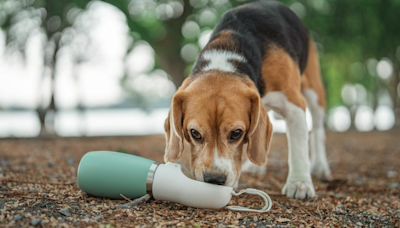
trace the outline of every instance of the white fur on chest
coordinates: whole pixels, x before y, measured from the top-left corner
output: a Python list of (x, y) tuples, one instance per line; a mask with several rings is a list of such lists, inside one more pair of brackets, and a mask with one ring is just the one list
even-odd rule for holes
[(241, 55), (237, 53), (231, 51), (219, 50), (206, 50), (202, 55), (202, 59), (209, 62), (208, 63), (202, 70), (203, 71), (214, 70), (218, 70), (228, 72), (236, 72), (236, 68), (232, 62), (233, 61), (246, 62), (246, 59)]

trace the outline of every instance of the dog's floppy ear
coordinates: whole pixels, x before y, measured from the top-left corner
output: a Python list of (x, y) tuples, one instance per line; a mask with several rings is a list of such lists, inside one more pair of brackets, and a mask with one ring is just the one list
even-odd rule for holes
[(164, 126), (165, 127), (166, 145), (164, 157), (164, 162), (174, 162), (179, 159), (182, 154), (183, 150), (183, 139), (184, 141), (182, 129), (183, 125), (183, 112), (182, 108), (183, 100), (182, 94), (177, 93), (173, 98), (170, 112), (169, 113)]
[(164, 157), (164, 162), (174, 162), (178, 160), (182, 155), (184, 142), (183, 127), (184, 114), (183, 109), (183, 103), (185, 96), (183, 89), (186, 88), (190, 81), (189, 79), (186, 79), (173, 98), (171, 104), (171, 108), (169, 113), (165, 121), (164, 127), (165, 131), (166, 145)]
[(267, 160), (267, 155), (269, 151), (270, 144), (272, 136), (272, 125), (268, 117), (267, 113), (265, 109), (261, 104), (259, 95), (255, 93), (250, 95), (251, 106), (250, 111), (250, 125), (247, 137), (248, 142), (247, 149), (247, 154), (250, 161), (255, 164), (260, 166), (265, 164)]

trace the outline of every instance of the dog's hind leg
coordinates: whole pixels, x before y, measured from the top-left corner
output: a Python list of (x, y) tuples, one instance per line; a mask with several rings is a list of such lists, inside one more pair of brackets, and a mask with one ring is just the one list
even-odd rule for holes
[(313, 125), (310, 137), (310, 148), (311, 156), (312, 174), (322, 180), (332, 180), (331, 171), (327, 160), (325, 144), (325, 134), (324, 123), (326, 103), (325, 98), (325, 93), (321, 78), (319, 59), (316, 46), (314, 42), (310, 40), (308, 63), (302, 79), (302, 90), (308, 104), (308, 106), (312, 115), (312, 121)]
[(318, 97), (314, 91), (309, 89), (304, 92), (306, 98), (312, 115), (312, 120), (313, 126), (310, 135), (310, 144), (311, 160), (312, 174), (318, 178), (322, 180), (332, 180), (331, 171), (327, 160), (325, 144), (325, 137), (324, 120), (325, 112), (323, 108), (318, 104), (317, 99)]

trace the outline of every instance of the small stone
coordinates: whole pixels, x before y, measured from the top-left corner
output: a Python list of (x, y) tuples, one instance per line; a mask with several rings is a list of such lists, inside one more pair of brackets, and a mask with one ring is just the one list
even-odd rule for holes
[(7, 160), (4, 159), (0, 160), (0, 166), (3, 167), (7, 167), (8, 166), (10, 162)]
[(59, 209), (59, 213), (67, 217), (71, 216), (71, 212), (70, 212), (69, 208), (64, 208), (60, 210)]
[(95, 221), (98, 221), (102, 219), (104, 217), (102, 215), (98, 215), (93, 218)]
[(34, 226), (42, 225), (40, 224), (42, 223), (41, 219), (34, 219), (31, 221), (31, 225)]
[(343, 205), (339, 205), (335, 208), (335, 212), (338, 214), (346, 214), (346, 211)]
[(357, 226), (361, 226), (364, 225), (360, 222), (357, 222), (356, 224)]
[(22, 220), (23, 218), (23, 216), (19, 215), (17, 215), (14, 217), (14, 221), (18, 221), (17, 222)]
[(67, 161), (68, 164), (72, 166), (75, 164), (75, 159), (71, 158), (68, 158)]
[(395, 183), (390, 183), (388, 186), (388, 188), (393, 190), (400, 189), (400, 183), (394, 182)]
[(354, 183), (356, 184), (354, 185), (360, 186), (364, 185), (366, 181), (366, 178), (364, 177), (357, 177), (359, 178), (355, 179)]
[(342, 193), (335, 193), (334, 196), (336, 199), (341, 199), (345, 198), (345, 195)]
[(276, 221), (280, 223), (287, 223), (291, 221), (290, 219), (286, 218), (278, 218)]
[(132, 207), (128, 204), (123, 204), (117, 207), (120, 207), (118, 208), (125, 209), (129, 209)]
[(387, 171), (387, 176), (388, 178), (392, 178), (396, 177), (398, 173), (396, 173), (398, 172), (394, 170), (391, 170)]

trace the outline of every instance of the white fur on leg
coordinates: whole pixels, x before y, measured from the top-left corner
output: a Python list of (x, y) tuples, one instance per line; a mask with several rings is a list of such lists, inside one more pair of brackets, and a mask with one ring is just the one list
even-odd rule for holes
[(311, 171), (308, 147), (308, 136), (305, 111), (288, 101), (285, 95), (280, 92), (272, 92), (263, 97), (263, 103), (284, 117), (287, 125), (287, 133), (289, 153), (288, 157), (289, 171), (286, 183), (281, 192), (287, 196), (287, 197), (299, 199), (311, 198), (315, 196), (315, 192), (311, 177)]
[(300, 108), (290, 103), (288, 103), (289, 109), (286, 117), (288, 145), (289, 149), (289, 175), (283, 191), (287, 196), (299, 199), (302, 199), (315, 196), (315, 192), (311, 178), (311, 166), (309, 157), (308, 142), (308, 135), (305, 112)]
[(325, 112), (323, 108), (319, 106), (317, 94), (312, 90), (307, 90), (304, 94), (309, 104), (309, 106), (312, 116), (313, 127), (310, 136), (311, 165), (312, 169), (312, 174), (318, 178), (324, 180), (332, 180), (331, 171), (327, 159), (326, 154), (325, 141), (325, 137), (324, 120)]
[(325, 151), (325, 145), (324, 141), (325, 137), (325, 132), (323, 128), (321, 129), (313, 129), (310, 136), (311, 156), (312, 174), (318, 178), (322, 180), (330, 180), (332, 179), (331, 172), (327, 159)]

